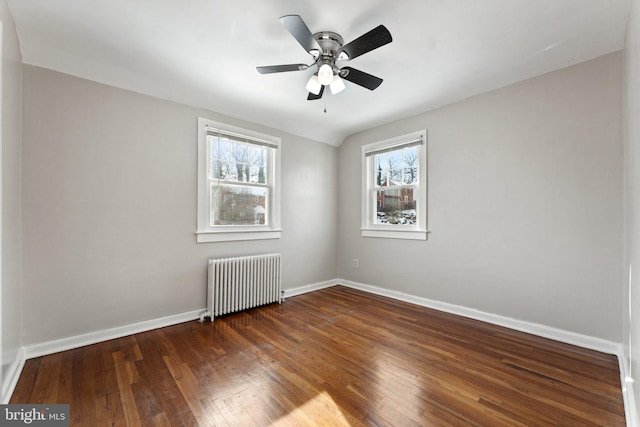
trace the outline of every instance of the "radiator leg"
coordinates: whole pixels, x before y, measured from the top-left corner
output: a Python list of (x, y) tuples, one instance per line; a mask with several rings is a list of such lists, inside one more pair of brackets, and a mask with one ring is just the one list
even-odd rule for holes
[(280, 304), (286, 301), (285, 298), (285, 290), (281, 290), (281, 294), (279, 302)]
[(199, 322), (202, 323), (204, 323), (205, 318), (210, 317), (211, 317), (211, 315), (209, 311), (204, 311), (200, 316)]

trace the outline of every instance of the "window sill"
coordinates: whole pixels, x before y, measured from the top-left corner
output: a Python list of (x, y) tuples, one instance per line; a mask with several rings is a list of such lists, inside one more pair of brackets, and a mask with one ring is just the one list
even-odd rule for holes
[(425, 230), (400, 230), (378, 229), (361, 229), (361, 237), (387, 238), (394, 239), (419, 240), (427, 240), (427, 238), (429, 231)]
[(223, 242), (236, 241), (256, 240), (273, 239), (277, 239), (281, 238), (282, 230), (278, 230), (271, 229), (269, 230), (241, 231), (234, 230), (232, 231), (200, 231), (196, 232), (197, 239), (197, 243)]

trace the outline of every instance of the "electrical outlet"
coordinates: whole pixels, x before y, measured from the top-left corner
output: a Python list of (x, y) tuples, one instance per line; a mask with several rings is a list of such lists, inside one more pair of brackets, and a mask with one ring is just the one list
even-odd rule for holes
[(354, 259), (353, 262), (353, 268), (357, 268), (355, 269), (359, 268), (359, 263), (358, 259)]

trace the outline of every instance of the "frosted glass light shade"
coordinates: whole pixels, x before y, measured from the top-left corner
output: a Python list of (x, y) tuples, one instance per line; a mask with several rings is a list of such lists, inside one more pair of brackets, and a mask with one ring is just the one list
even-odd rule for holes
[(343, 80), (337, 75), (333, 76), (333, 80), (330, 84), (331, 94), (336, 94), (340, 92), (345, 89), (345, 85)]
[(314, 94), (314, 95), (318, 95), (319, 94), (322, 87), (322, 85), (319, 80), (318, 76), (314, 74), (309, 80), (306, 86), (306, 90)]
[(321, 85), (328, 85), (332, 82), (334, 77), (333, 72), (333, 70), (331, 66), (327, 64), (324, 64), (319, 68), (318, 73), (318, 79)]

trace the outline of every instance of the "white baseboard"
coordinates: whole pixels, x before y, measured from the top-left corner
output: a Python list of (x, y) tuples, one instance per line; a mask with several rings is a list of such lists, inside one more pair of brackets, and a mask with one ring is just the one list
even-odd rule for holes
[[(391, 298), (493, 324), (574, 345), (616, 355), (619, 359), (626, 419), (629, 427), (640, 427), (633, 397), (633, 388), (624, 382), (629, 375), (624, 362), (621, 344), (601, 339), (530, 322), (523, 321), (452, 304), (369, 285), (342, 279), (336, 279), (283, 290), (285, 298), (316, 291), (337, 285), (341, 285), (366, 292)], [(26, 360), (54, 353), (172, 325), (198, 319), (205, 309), (198, 310), (89, 333), (41, 343), (27, 345), (21, 348), (10, 370), (2, 391), (3, 403), (8, 403), (18, 381)]]
[[(197, 319), (207, 309), (203, 308), (202, 309), (122, 326), (60, 339), (34, 344), (24, 346), (24, 358), (29, 359), (59, 352), (130, 335)], [(331, 281), (322, 282), (285, 290), (285, 298), (318, 290), (333, 286), (337, 284), (337, 280), (329, 280)]]
[(639, 410), (636, 405), (634, 395), (634, 391), (630, 384), (627, 382), (623, 388), (623, 395), (625, 406), (625, 416), (628, 427), (640, 427)]
[(2, 388), (2, 398), (0, 403), (4, 404), (8, 404), (14, 391), (19, 379), (21, 373), (25, 364), (26, 359), (23, 346), (18, 351), (16, 357), (14, 361), (11, 365), (9, 369)]
[(624, 356), (624, 352), (622, 346), (618, 355), (620, 375), (625, 412), (626, 423), (628, 427), (640, 427), (640, 421), (637, 408), (635, 402), (635, 393), (633, 387), (633, 383), (631, 379), (631, 373), (628, 365), (627, 360)]
[[(29, 359), (55, 353), (134, 334), (189, 321), (199, 319), (201, 314), (207, 309), (204, 308), (197, 310), (122, 326), (55, 340), (34, 344), (27, 345), (23, 347), (23, 359)], [(338, 283), (335, 279), (330, 281), (322, 282), (285, 290), (285, 298), (318, 290), (333, 286)]]
[(400, 292), (337, 278), (336, 283), (348, 287), (441, 311), (505, 327), (527, 333), (586, 348), (618, 356), (621, 384), (625, 413), (626, 424), (630, 427), (640, 427), (640, 421), (638, 417), (638, 409), (635, 404), (634, 391), (629, 379), (630, 373), (624, 357), (622, 344), (598, 338), (559, 329), (548, 326), (502, 316), (448, 303), (415, 296)]
[(61, 339), (23, 346), (24, 350), (25, 358), (29, 359), (59, 352), (126, 336), (193, 320), (198, 319), (205, 308), (197, 310), (136, 323), (102, 330)]
[(323, 289), (337, 285), (339, 283), (338, 279), (334, 279), (328, 281), (311, 284), (294, 288), (285, 289), (284, 294), (285, 298), (299, 295)]
[[(2, 403), (8, 403), (16, 386), (26, 360), (101, 342), (155, 329), (173, 325), (193, 320), (199, 319), (201, 315), (206, 309), (202, 309), (131, 324), (45, 342), (28, 345), (21, 347), (15, 360), (10, 369), (2, 388)], [(285, 298), (303, 294), (334, 286), (338, 283), (336, 279), (294, 288), (286, 289), (284, 294)]]
[(563, 330), (548, 326), (498, 315), (462, 306), (429, 299), (378, 287), (342, 279), (338, 279), (337, 283), (352, 288), (430, 308), (497, 325), (566, 343), (614, 355), (619, 354), (622, 345), (611, 341)]

